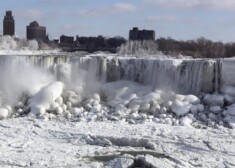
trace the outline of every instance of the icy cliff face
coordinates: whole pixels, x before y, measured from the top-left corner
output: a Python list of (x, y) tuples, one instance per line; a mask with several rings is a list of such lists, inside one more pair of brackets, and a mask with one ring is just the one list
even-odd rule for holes
[[(13, 63), (20, 62), (18, 66), (13, 66), (16, 74), (29, 65), (42, 69), (59, 80), (64, 82), (67, 86), (72, 87), (82, 83), (85, 84), (90, 89), (96, 90), (100, 84), (124, 79), (137, 82), (146, 85), (150, 85), (154, 89), (172, 90), (182, 94), (197, 94), (201, 92), (209, 93), (218, 91), (222, 85), (235, 85), (233, 66), (235, 62), (230, 60), (199, 60), (189, 59), (185, 60), (179, 59), (166, 59), (148, 58), (118, 57), (115, 55), (104, 54), (104, 55), (99, 54), (95, 56), (80, 56), (79, 54), (73, 55), (70, 54), (66, 55), (60, 54), (62, 55), (51, 56), (47, 55), (23, 56), (0, 56), (0, 63), (2, 71), (5, 75), (1, 74), (2, 77), (7, 77), (9, 72), (14, 72), (14, 69), (9, 70), (9, 66)], [(30, 67), (29, 70), (21, 71), (27, 76), (30, 71)]]

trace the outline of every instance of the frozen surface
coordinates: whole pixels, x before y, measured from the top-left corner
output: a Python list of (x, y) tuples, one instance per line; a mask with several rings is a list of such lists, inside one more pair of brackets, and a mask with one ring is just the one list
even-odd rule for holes
[(92, 54), (78, 53), (43, 53), (33, 54), (32, 49), (28, 54), (21, 55), (14, 42), (4, 45), (9, 50), (16, 49), (17, 55), (11, 55), (12, 53), (0, 55), (0, 130), (0, 167), (123, 167), (127, 166), (136, 167), (234, 167), (235, 130), (228, 128), (235, 128), (235, 79), (230, 77), (234, 71), (230, 60), (206, 60), (180, 59), (131, 56), (122, 56), (115, 54), (96, 53)]
[[(114, 155), (110, 160), (120, 157), (120, 151), (126, 151), (127, 154), (134, 151), (138, 151), (140, 155), (147, 155), (144, 158), (149, 164), (154, 163), (154, 165), (168, 165), (182, 167), (235, 167), (235, 134), (234, 130), (225, 128), (213, 129), (209, 128), (205, 129), (197, 129), (180, 126), (173, 126), (150, 123), (133, 125), (123, 123), (101, 122), (81, 122), (77, 123), (71, 122), (44, 121), (37, 119), (27, 117), (0, 121), (1, 132), (0, 145), (1, 150), (0, 157), (0, 167), (7, 167), (13, 166), (20, 167), (26, 167), (28, 166), (37, 167), (102, 167), (105, 165), (110, 165), (114, 162), (107, 164), (109, 160), (107, 156)], [(135, 146), (136, 139), (143, 142), (147, 140), (156, 148), (147, 149), (140, 144)], [(156, 154), (140, 154), (144, 151), (163, 154), (165, 157), (161, 156), (157, 157)], [(104, 162), (96, 160), (94, 156), (98, 156), (103, 157)], [(118, 162), (129, 163), (127, 159), (131, 156), (122, 156), (126, 159)]]

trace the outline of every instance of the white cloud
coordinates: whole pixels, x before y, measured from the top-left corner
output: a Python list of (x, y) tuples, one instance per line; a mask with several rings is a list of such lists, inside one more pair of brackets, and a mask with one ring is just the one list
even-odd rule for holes
[(147, 16), (147, 20), (150, 21), (179, 21), (179, 18), (175, 16), (169, 15), (165, 15), (167, 16)]
[(194, 25), (194, 26), (199, 24), (199, 20), (198, 19), (193, 17), (189, 17), (185, 16), (185, 17), (180, 16), (168, 15), (159, 15), (161, 16), (149, 15), (151, 16), (147, 16), (145, 19), (146, 21), (153, 22), (176, 22), (180, 24), (183, 24)]
[(73, 11), (62, 11), (58, 12), (59, 14), (64, 15), (82, 16), (89, 17), (106, 16), (108, 16), (112, 14), (123, 12), (132, 12), (136, 10), (137, 9), (136, 6), (133, 5), (128, 3), (118, 3), (108, 6), (99, 7), (99, 8), (88, 9)]
[(208, 9), (225, 10), (234, 10), (235, 8), (235, 0), (141, 0), (145, 3), (154, 4), (160, 7), (178, 8), (203, 8)]
[(37, 20), (42, 18), (43, 17), (43, 13), (41, 11), (35, 10), (27, 10), (23, 11), (18, 11), (14, 12), (13, 16), (14, 15), (15, 15), (20, 18), (30, 20)]
[(115, 5), (114, 3), (114, 8), (118, 10), (119, 11), (135, 11), (136, 10), (136, 6), (132, 5), (133, 4), (123, 3), (116, 3)]

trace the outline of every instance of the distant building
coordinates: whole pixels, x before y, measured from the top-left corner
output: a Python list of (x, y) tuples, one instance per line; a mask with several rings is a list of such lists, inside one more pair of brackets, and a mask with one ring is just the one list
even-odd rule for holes
[(12, 15), (12, 11), (6, 11), (6, 15), (4, 16), (3, 23), (3, 35), (8, 35), (13, 36), (15, 33), (15, 24), (14, 19)]
[(48, 38), (46, 34), (46, 27), (40, 26), (39, 25), (37, 21), (33, 21), (33, 23), (32, 21), (28, 27), (27, 25), (27, 39), (30, 40), (36, 40), (40, 42), (47, 42), (48, 40)]
[(74, 43), (74, 37), (70, 36), (67, 36), (63, 35), (61, 36), (60, 37), (60, 44), (67, 45), (73, 45)]
[(153, 30), (147, 30), (143, 29), (145, 30), (140, 30), (136, 27), (133, 28), (133, 29), (129, 31), (129, 40), (155, 40), (155, 31)]
[(104, 37), (100, 35), (101, 36), (95, 37), (82, 37), (76, 36), (76, 42), (79, 46), (88, 47), (93, 47), (97, 48), (101, 47), (105, 47), (105, 39)]

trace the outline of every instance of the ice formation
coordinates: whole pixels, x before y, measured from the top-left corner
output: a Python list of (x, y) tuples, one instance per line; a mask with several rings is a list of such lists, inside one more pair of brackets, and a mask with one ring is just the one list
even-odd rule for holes
[(1, 36), (0, 39), (0, 46), (1, 52), (8, 52), (6, 51), (10, 52), (16, 50), (20, 51), (21, 50), (27, 50), (31, 51), (38, 50), (38, 42), (36, 40), (32, 40), (28, 41), (27, 40), (14, 37), (8, 36)]
[[(233, 164), (234, 150), (234, 139), (231, 135), (235, 131), (226, 128), (235, 128), (235, 82), (233, 66), (234, 60), (181, 59), (145, 57), (128, 56), (124, 57), (117, 54), (97, 53), (93, 54), (77, 53), (59, 53), (55, 54), (0, 55), (0, 110), (1, 144), (0, 165), (9, 165), (25, 167), (29, 166), (42, 167), (50, 166), (55, 167), (63, 167), (80, 164), (81, 168), (90, 164), (94, 167), (154, 166), (165, 167), (220, 167)], [(104, 159), (114, 157), (108, 161), (97, 161), (91, 160), (99, 158)], [(138, 154), (134, 156), (123, 150), (129, 150)], [(156, 155), (153, 151), (163, 154), (162, 156)], [(193, 129), (206, 127), (208, 129)], [(20, 152), (20, 155), (15, 155), (15, 152)], [(214, 157), (208, 157), (212, 152)], [(105, 156), (100, 155), (107, 152)]]
[[(227, 76), (233, 76), (231, 63), (235, 60), (220, 59), (222, 60), (194, 59), (182, 59), (147, 57), (142, 58), (133, 56), (123, 57), (117, 54), (107, 54), (101, 53), (93, 54), (75, 53), (71, 54), (67, 53), (60, 53), (53, 55), (22, 55), (18, 56), (0, 55), (0, 61), (1, 67), (0, 78), (2, 82), (0, 88), (2, 92), (1, 96), (2, 108), (11, 105), (14, 112), (6, 114), (6, 110), (1, 110), (2, 118), (25, 115), (31, 112), (44, 119), (65, 117), (69, 119), (89, 121), (103, 121), (107, 120), (114, 121), (122, 121), (130, 123), (136, 123), (149, 122), (164, 123), (176, 125), (189, 125), (200, 126), (200, 124), (215, 126), (223, 125), (233, 127), (234, 116), (231, 111), (233, 103), (235, 103), (235, 80)], [(63, 88), (59, 87), (59, 91), (60, 95), (56, 96), (54, 91), (50, 88), (59, 83)], [(42, 95), (43, 99), (38, 95)]]

